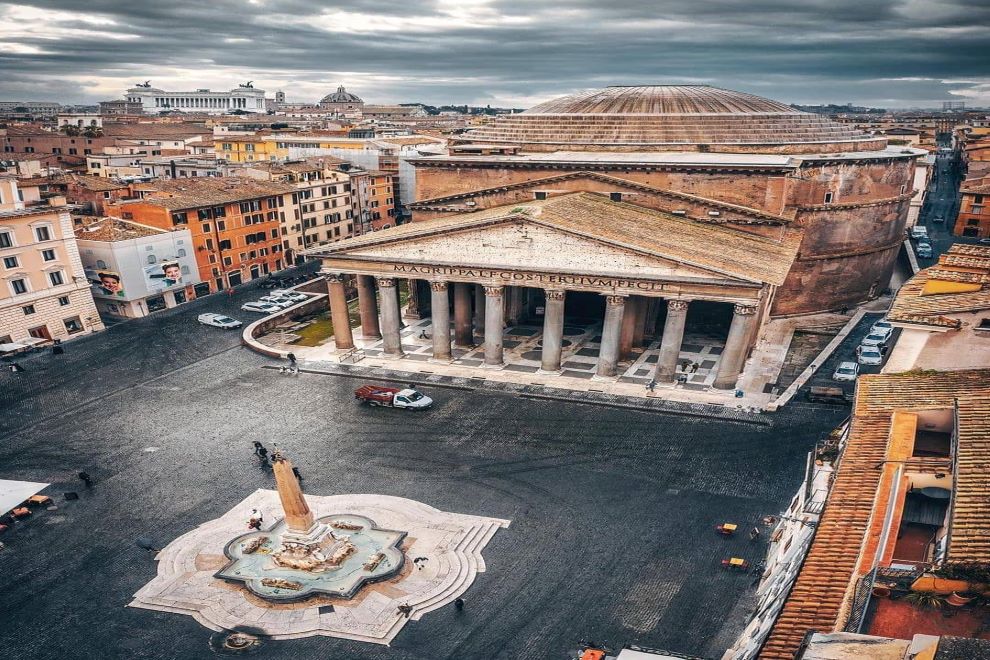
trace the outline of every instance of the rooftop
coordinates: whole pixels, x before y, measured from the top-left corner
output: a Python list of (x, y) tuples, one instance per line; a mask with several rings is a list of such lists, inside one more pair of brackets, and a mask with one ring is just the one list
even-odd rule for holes
[(108, 242), (123, 241), (167, 233), (166, 230), (147, 226), (116, 218), (106, 217), (75, 228), (76, 239)]
[(162, 180), (137, 185), (135, 189), (146, 193), (143, 202), (172, 210), (190, 209), (225, 204), (294, 192), (297, 188), (288, 184), (240, 178), (226, 178), (222, 179), (205, 177)]
[(849, 434), (813, 543), (796, 581), (759, 657), (791, 660), (808, 630), (830, 630), (845, 623), (848, 594), (859, 576), (871, 569), (878, 544), (896, 461), (888, 464), (888, 446), (895, 412), (959, 408), (956, 501), (965, 503), (954, 512), (949, 548), (950, 560), (960, 558), (985, 551), (971, 540), (972, 534), (985, 534), (990, 524), (990, 510), (985, 505), (973, 507), (973, 502), (986, 501), (988, 445), (990, 441), (990, 370), (968, 370), (945, 372), (914, 372), (860, 376)]
[(623, 202), (613, 202), (606, 196), (595, 193), (578, 192), (532, 201), (402, 225), (318, 248), (312, 254), (341, 252), (401, 240), (469, 229), (520, 219), (664, 259), (670, 259), (752, 282), (783, 283), (797, 252), (801, 234), (800, 230), (783, 229), (783, 240), (776, 241), (726, 227), (696, 222), (666, 213)]
[(893, 302), (888, 317), (892, 322), (927, 327), (935, 330), (958, 329), (962, 322), (952, 314), (990, 309), (990, 247), (973, 245), (953, 244), (948, 251), (940, 256), (938, 264), (919, 272), (901, 287)]

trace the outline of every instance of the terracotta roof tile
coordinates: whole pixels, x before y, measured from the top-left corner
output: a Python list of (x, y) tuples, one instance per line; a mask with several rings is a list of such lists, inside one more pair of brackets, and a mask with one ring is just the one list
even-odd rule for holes
[(228, 178), (220, 179), (203, 177), (205, 178), (187, 178), (168, 180), (160, 180), (141, 185), (137, 188), (152, 194), (143, 199), (144, 203), (160, 206), (170, 210), (179, 210), (226, 204), (276, 195), (291, 193), (296, 191), (294, 185), (241, 178)]
[(966, 503), (958, 519), (962, 530), (953, 529), (953, 540), (959, 532), (960, 556), (981, 553), (986, 561), (987, 526), (990, 522), (990, 508), (985, 505), (990, 486), (990, 464), (990, 370), (959, 371), (868, 375), (859, 377), (849, 436), (811, 547), (793, 587), (759, 657), (782, 660), (792, 660), (808, 630), (830, 631), (845, 624), (844, 605), (858, 578), (872, 567), (861, 565), (861, 556), (872, 561), (886, 504), (884, 495), (890, 492), (889, 481), (896, 473), (886, 460), (893, 413), (898, 410), (918, 410), (953, 407), (959, 401), (960, 418), (959, 469), (956, 498)]

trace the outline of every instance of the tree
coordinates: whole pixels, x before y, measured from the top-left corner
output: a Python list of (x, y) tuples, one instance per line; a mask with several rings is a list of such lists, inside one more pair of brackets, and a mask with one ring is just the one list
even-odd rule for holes
[(61, 127), (61, 131), (68, 136), (72, 137), (79, 136), (81, 132), (78, 126), (68, 124)]

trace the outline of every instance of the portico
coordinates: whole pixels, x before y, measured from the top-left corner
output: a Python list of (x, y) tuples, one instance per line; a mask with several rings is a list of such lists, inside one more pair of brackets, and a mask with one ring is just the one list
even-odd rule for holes
[[(431, 360), (441, 363), (453, 360), (452, 348), (473, 349), (476, 337), (483, 339), (483, 368), (503, 368), (505, 329), (524, 322), (541, 328), (539, 371), (546, 374), (560, 373), (564, 330), (570, 313), (588, 323), (601, 323), (594, 378), (615, 379), (622, 361), (649, 340), (659, 342), (659, 355), (650, 377), (659, 384), (674, 382), (692, 304), (731, 308), (731, 319), (713, 386), (722, 389), (734, 388), (776, 285), (783, 281), (797, 247), (793, 235), (778, 242), (717, 225), (705, 226), (656, 211), (613, 202), (598, 193), (576, 193), (511, 208), (500, 208), (398, 227), (312, 250), (330, 277), (330, 303), (333, 319), (341, 318), (341, 280), (351, 277), (356, 282), (363, 325), (366, 310), (375, 335), (371, 312), (377, 305), (384, 357), (403, 358), (396, 278), (429, 281), (432, 351)], [(350, 328), (336, 328), (338, 349), (353, 347)], [(369, 282), (377, 282), (378, 301)], [(757, 263), (745, 256), (760, 253)]]

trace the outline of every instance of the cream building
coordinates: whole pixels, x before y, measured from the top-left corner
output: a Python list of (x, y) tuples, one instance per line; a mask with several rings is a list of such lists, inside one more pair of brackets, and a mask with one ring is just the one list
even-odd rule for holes
[(43, 340), (63, 340), (104, 329), (96, 309), (82, 265), (73, 230), (72, 220), (60, 197), (50, 199), (51, 204), (43, 202), (29, 190), (20, 190), (14, 177), (0, 177), (0, 343), (20, 342), (32, 338)]
[(254, 88), (250, 82), (228, 91), (214, 91), (207, 89), (198, 89), (194, 91), (169, 91), (153, 87), (147, 82), (128, 89), (125, 94), (125, 101), (132, 103), (140, 103), (145, 113), (153, 113), (171, 110), (211, 114), (226, 114), (236, 110), (245, 112), (262, 113), (266, 112), (264, 90)]

